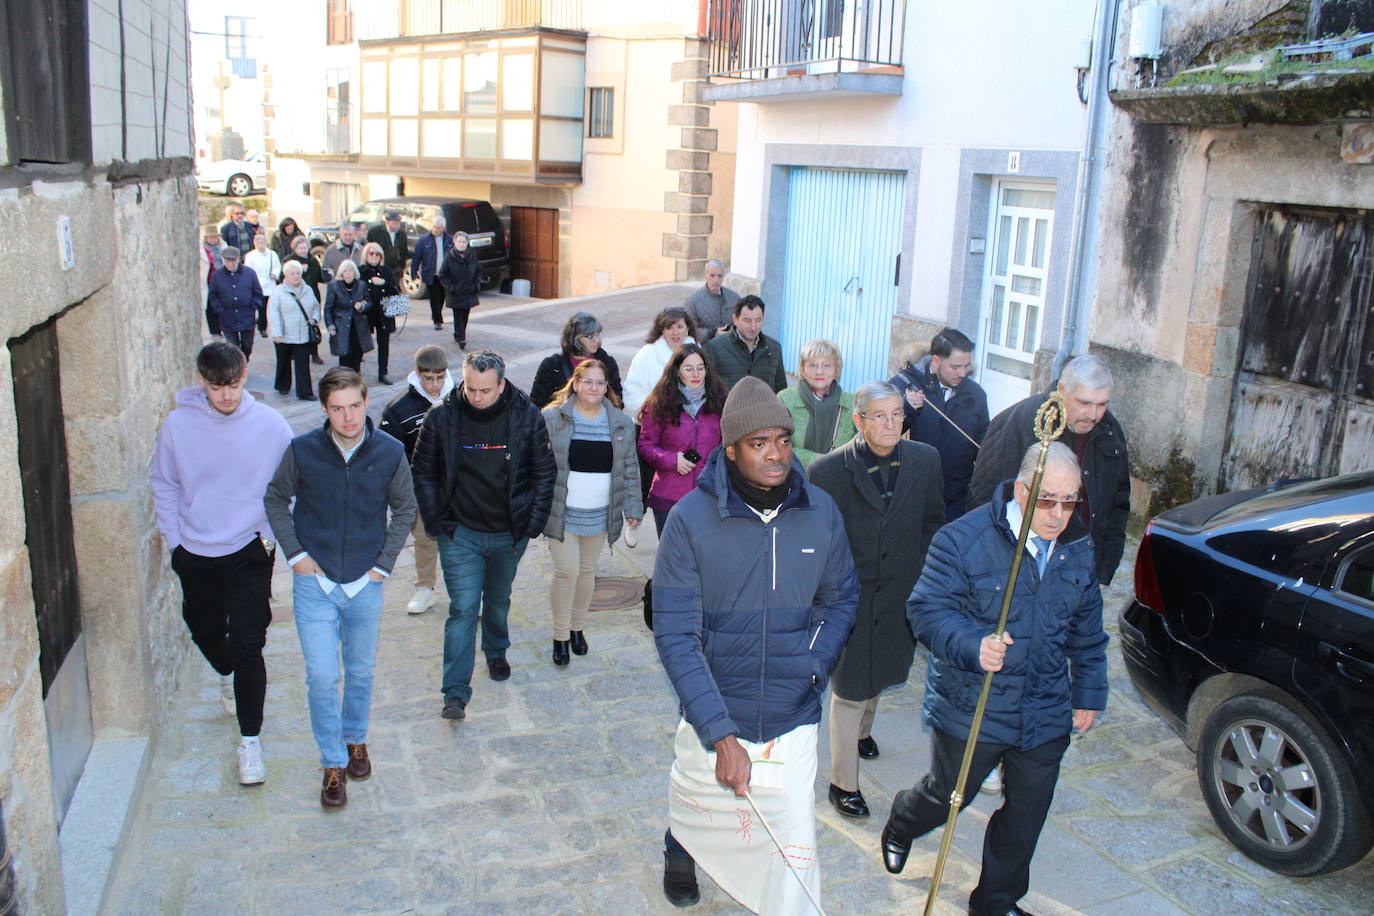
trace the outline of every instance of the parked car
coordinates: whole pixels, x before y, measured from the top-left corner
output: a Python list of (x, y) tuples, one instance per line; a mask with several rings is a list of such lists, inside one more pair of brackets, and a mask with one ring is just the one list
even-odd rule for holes
[(266, 191), (266, 168), (262, 153), (255, 152), (242, 159), (224, 159), (201, 164), (197, 167), (196, 174), (198, 188), (203, 191), (235, 197), (241, 197)]
[[(481, 281), (483, 288), (490, 288), (500, 283), (509, 263), (509, 256), (505, 229), (491, 204), (484, 200), (423, 196), (385, 198), (366, 201), (355, 209), (346, 217), (356, 223), (365, 223), (369, 228), (382, 222), (385, 211), (398, 210), (412, 251), (419, 238), (430, 231), (434, 217), (443, 213), (449, 232), (464, 231), (469, 235), (471, 248), (476, 252), (482, 272)], [(331, 245), (337, 238), (337, 225), (312, 226), (309, 231), (313, 246), (317, 240)], [(418, 283), (411, 283), (407, 272), (407, 290), (413, 296), (423, 295), (423, 289), (417, 289)]]
[(1145, 701), (1196, 751), (1199, 786), (1213, 818), (1228, 839), (1247, 856), (1276, 872), (1297, 876), (1319, 875), (1353, 864), (1369, 851), (1374, 834), (1374, 523), (1374, 471), (1207, 497), (1160, 514), (1147, 527), (1135, 561), (1135, 598), (1120, 616), (1121, 649), (1129, 676)]

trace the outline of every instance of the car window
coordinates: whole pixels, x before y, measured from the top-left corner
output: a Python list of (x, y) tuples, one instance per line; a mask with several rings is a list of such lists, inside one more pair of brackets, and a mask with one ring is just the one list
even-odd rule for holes
[(459, 205), (451, 205), (446, 208), (448, 215), (449, 231), (463, 231), (471, 234), (480, 231), (476, 214), (476, 208)]
[(372, 203), (365, 203), (356, 208), (349, 216), (350, 221), (357, 223), (360, 222), (370, 225), (380, 222), (382, 209), (380, 204)]
[(1367, 548), (1350, 559), (1345, 566), (1338, 589), (1347, 594), (1369, 601), (1374, 602), (1374, 548)]

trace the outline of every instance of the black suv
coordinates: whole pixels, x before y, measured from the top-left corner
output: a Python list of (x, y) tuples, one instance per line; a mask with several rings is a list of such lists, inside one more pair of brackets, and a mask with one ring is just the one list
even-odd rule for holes
[(1207, 497), (1161, 514), (1147, 528), (1135, 561), (1135, 599), (1120, 616), (1121, 650), (1130, 678), (1144, 699), (1196, 751), (1200, 790), (1219, 829), (1246, 855), (1274, 871), (1293, 876), (1319, 875), (1353, 864), (1369, 851), (1374, 834), (1374, 547), (1374, 471)]
[[(509, 262), (506, 234), (500, 219), (488, 201), (430, 196), (375, 199), (365, 202), (353, 210), (347, 218), (370, 228), (381, 223), (386, 212), (392, 210), (398, 211), (412, 251), (420, 237), (430, 231), (434, 217), (442, 213), (446, 221), (448, 232), (466, 231), (481, 268), (481, 282), (484, 289), (499, 285)], [(311, 227), (312, 243), (332, 244), (337, 237), (337, 225)]]

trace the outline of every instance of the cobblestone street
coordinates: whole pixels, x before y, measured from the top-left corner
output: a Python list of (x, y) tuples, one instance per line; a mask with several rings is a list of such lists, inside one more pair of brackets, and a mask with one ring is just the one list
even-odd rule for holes
[[(638, 605), (592, 613), (587, 633), (591, 653), (562, 668), (552, 666), (547, 592), (552, 566), (544, 541), (532, 541), (516, 578), (511, 615), (511, 680), (494, 684), (479, 668), (465, 722), (439, 718), (444, 594), (425, 615), (406, 614), (414, 578), (409, 547), (388, 582), (368, 747), (376, 770), (368, 781), (348, 784), (348, 807), (330, 812), (320, 808), (318, 756), (309, 728), (301, 657), (290, 614), (290, 570), (278, 562), (267, 652), (269, 683), (263, 746), (269, 776), (262, 787), (239, 787), (235, 777), (236, 727), (221, 711), (215, 675), (189, 645), (169, 720), (162, 730), (104, 907), (111, 914), (517, 914), (521, 915), (676, 913), (660, 893), (661, 850), (676, 704)], [(1202, 804), (1190, 751), (1137, 698), (1122, 667), (1115, 617), (1130, 596), (1133, 543), (1106, 599), (1112, 698), (1097, 727), (1071, 747), (1023, 904), (1036, 914), (1334, 914), (1367, 913), (1374, 858), (1329, 877), (1299, 881), (1270, 873), (1241, 856), (1222, 837)], [(883, 695), (873, 732), (882, 756), (862, 764), (861, 787), (875, 815), (866, 821), (845, 820), (825, 800), (828, 770), (824, 725), (816, 790), (821, 831), (823, 903), (830, 914), (919, 913), (939, 843), (935, 833), (917, 843), (901, 880), (884, 873), (877, 838), (893, 795), (926, 772), (929, 740), (920, 724), (925, 667), (920, 652), (907, 685)], [(575, 301), (547, 302), (492, 296), (474, 313), (468, 341), (506, 354), (513, 382), (526, 389), (539, 360), (555, 349), (561, 324), (574, 310), (590, 310), (606, 325), (604, 345), (626, 370), (656, 309), (683, 300), (691, 286), (667, 285)], [(982, 795), (962, 817), (937, 912), (961, 915), (977, 875), (983, 828), (999, 800)], [(422, 301), (403, 336), (392, 340), (391, 388), (373, 388), (369, 412), (375, 417), (404, 384), (413, 351), (420, 343), (445, 343), (457, 359), (449, 330), (433, 331)], [(271, 392), (272, 347), (258, 340), (249, 386), (284, 413), (299, 432), (322, 420), (319, 407)], [(639, 547), (603, 552), (599, 575), (642, 582), (652, 568), (654, 538), (649, 524)], [(692, 913), (743, 912), (700, 871), (702, 901)], [(377, 379), (372, 356), (363, 365), (369, 385)]]

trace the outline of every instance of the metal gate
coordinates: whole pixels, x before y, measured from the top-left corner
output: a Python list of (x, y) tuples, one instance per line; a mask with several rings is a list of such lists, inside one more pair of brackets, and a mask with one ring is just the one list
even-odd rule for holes
[(891, 327), (899, 283), (905, 173), (797, 167), (791, 174), (783, 294), (781, 339), (785, 368), (795, 373), (801, 346), (814, 337), (828, 338), (838, 344), (845, 361), (840, 383), (849, 392), (868, 380), (887, 378)]
[(61, 390), (56, 321), (52, 320), (10, 343), (17, 427), (18, 451), (26, 524), (26, 534), (39, 643), (39, 663), (47, 724), (55, 801), (61, 819), (71, 798), (92, 743), (89, 689), (82, 632)]
[(1284, 477), (1329, 476), (1374, 467), (1374, 294), (1374, 219), (1353, 211), (1283, 207), (1266, 210), (1259, 218), (1252, 253), (1252, 272), (1241, 336), (1241, 355), (1232, 402), (1226, 452), (1218, 485), (1225, 490), (1262, 485)]

